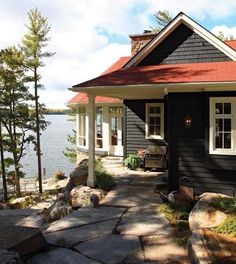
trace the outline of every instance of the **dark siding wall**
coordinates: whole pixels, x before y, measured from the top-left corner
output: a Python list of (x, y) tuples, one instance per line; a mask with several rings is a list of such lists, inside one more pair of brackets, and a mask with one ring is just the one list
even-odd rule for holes
[(223, 61), (232, 60), (216, 48), (186, 26), (182, 24), (170, 35), (155, 49), (146, 57), (138, 65), (146, 65), (169, 64), (185, 63), (204, 62)]
[[(207, 191), (221, 192), (232, 195), (236, 187), (236, 156), (229, 156), (209, 155), (209, 100), (209, 96), (219, 96), (219, 94), (189, 93), (185, 93), (181, 94), (168, 94), (168, 114), (172, 116), (169, 119), (168, 144), (169, 142), (169, 173), (171, 186), (172, 190), (177, 188), (178, 180), (182, 177), (188, 177), (193, 183), (195, 192), (201, 193)], [(192, 128), (185, 128), (184, 123), (184, 117), (188, 115), (192, 116)]]
[[(125, 100), (124, 103), (125, 107), (124, 124), (125, 131), (124, 136), (124, 154), (125, 158), (128, 154), (135, 153), (141, 148), (145, 148), (149, 145), (166, 145), (165, 141), (163, 140), (151, 140), (145, 139), (145, 103), (151, 102), (154, 103), (164, 103), (164, 100)], [(165, 124), (165, 131), (166, 129), (167, 128)]]

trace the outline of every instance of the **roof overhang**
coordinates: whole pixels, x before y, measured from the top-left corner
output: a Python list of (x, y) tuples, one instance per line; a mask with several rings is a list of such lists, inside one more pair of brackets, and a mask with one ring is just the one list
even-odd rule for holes
[(192, 83), (174, 83), (152, 84), (129, 85), (111, 86), (104, 86), (76, 87), (68, 88), (75, 92), (82, 92), (93, 95), (98, 96), (104, 96), (118, 98), (122, 100), (129, 99), (145, 99), (162, 98), (169, 93), (203, 92), (218, 91), (216, 92), (231, 91), (236, 91), (236, 82), (196, 82)]
[(181, 13), (176, 16), (164, 29), (157, 34), (157, 36), (141, 49), (140, 52), (135, 55), (124, 67), (124, 69), (130, 68), (131, 66), (135, 66), (137, 65), (151, 52), (168, 36), (182, 23), (193, 30), (195, 32), (214, 46), (234, 61), (236, 61), (236, 51), (232, 48), (219, 39), (214, 35), (210, 32), (201, 26), (196, 22), (181, 12)]

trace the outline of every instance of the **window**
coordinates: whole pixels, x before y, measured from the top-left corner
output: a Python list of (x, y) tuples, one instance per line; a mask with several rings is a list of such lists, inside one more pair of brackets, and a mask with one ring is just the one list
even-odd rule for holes
[(96, 147), (98, 148), (102, 148), (103, 146), (103, 108), (101, 107), (97, 107), (96, 110)]
[(159, 103), (147, 103), (146, 106), (146, 138), (150, 138), (159, 139), (164, 137), (164, 109), (163, 104)]
[(230, 98), (220, 98), (210, 98), (210, 140), (209, 144), (210, 146), (210, 154), (221, 154), (236, 155), (236, 140), (235, 136), (236, 136), (235, 132), (236, 126), (236, 99)]
[(84, 107), (80, 107), (78, 110), (78, 127), (79, 125), (78, 130), (78, 145), (81, 146), (86, 146), (86, 108)]

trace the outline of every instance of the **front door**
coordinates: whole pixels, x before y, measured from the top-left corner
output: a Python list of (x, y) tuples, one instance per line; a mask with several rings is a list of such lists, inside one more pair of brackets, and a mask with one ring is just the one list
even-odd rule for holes
[(122, 107), (111, 107), (109, 113), (110, 111), (110, 149), (109, 153), (112, 155), (119, 156), (123, 156), (122, 134), (122, 120), (123, 122), (122, 113)]

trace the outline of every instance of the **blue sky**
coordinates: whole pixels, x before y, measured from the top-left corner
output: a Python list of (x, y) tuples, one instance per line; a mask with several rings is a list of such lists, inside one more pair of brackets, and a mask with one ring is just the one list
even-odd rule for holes
[(43, 77), (42, 83), (46, 89), (40, 92), (40, 100), (45, 103), (47, 107), (60, 108), (64, 108), (66, 103), (74, 94), (66, 89), (75, 84), (97, 76), (101, 73), (120, 57), (130, 55), (130, 49), (129, 34), (142, 33), (144, 29), (148, 29), (155, 26), (153, 14), (159, 10), (168, 10), (173, 17), (182, 11), (212, 32), (216, 33), (220, 30), (227, 34), (232, 34), (236, 36), (236, 1), (228, 0), (197, 0), (197, 1), (185, 0), (73, 0), (0, 0), (0, 49), (5, 48), (11, 45), (17, 45), (21, 40), (26, 31), (25, 25), (27, 22), (27, 13), (30, 9), (38, 7), (44, 16), (46, 16), (51, 27), (50, 35), (51, 39), (47, 50), (56, 52), (55, 56), (45, 61), (46, 65), (42, 70)]

